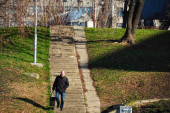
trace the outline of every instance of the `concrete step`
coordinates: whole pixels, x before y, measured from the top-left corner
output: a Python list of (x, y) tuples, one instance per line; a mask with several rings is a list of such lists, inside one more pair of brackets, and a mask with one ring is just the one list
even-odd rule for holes
[(77, 65), (78, 67), (78, 65), (77, 61), (65, 61), (59, 60), (55, 59), (57, 60), (52, 60), (54, 61), (49, 64), (54, 66), (58, 65)]
[(66, 100), (71, 100), (69, 101), (76, 100), (84, 101), (84, 97), (82, 95), (78, 97), (70, 95), (67, 95), (66, 93), (66, 98), (65, 96)]
[(62, 65), (64, 66), (60, 65), (52, 65), (56, 67), (51, 67), (51, 69), (57, 69), (55, 68), (60, 69), (77, 69), (79, 67), (75, 66), (65, 65), (66, 66)]
[(71, 98), (84, 98), (83, 92), (82, 94), (72, 94), (74, 93), (70, 94), (72, 93), (67, 93), (67, 92), (66, 90), (66, 95)]
[(66, 104), (67, 102), (66, 106), (67, 104), (72, 106), (75, 105), (83, 105), (84, 103), (84, 99), (77, 99), (79, 98), (75, 99), (73, 99), (67, 98), (69, 99), (65, 99)]
[[(67, 102), (79, 102), (84, 103), (84, 98), (80, 97), (73, 97), (71, 98), (66, 96), (65, 101)], [(73, 105), (72, 103), (71, 105)], [(68, 103), (68, 104), (69, 104), (70, 103)]]
[(63, 111), (60, 111), (59, 108), (56, 112), (55, 110), (55, 113), (62, 113), (60, 112), (65, 113), (86, 113), (86, 111), (84, 110), (67, 110), (63, 109)]
[[(58, 68), (51, 67), (51, 71), (54, 71), (52, 72), (58, 75), (60, 74), (61, 70), (64, 70), (66, 72), (74, 72), (79, 73), (78, 67), (76, 68), (66, 68), (64, 67), (60, 68), (62, 67)], [(69, 76), (72, 76), (68, 74), (66, 74)]]
[[(81, 76), (77, 73), (66, 73), (66, 76), (72, 77), (76, 76), (74, 77), (80, 76), (79, 77)], [(76, 79), (77, 78), (75, 78), (75, 79)]]
[(78, 106), (83, 107), (85, 103), (83, 102), (74, 102), (76, 101), (69, 102), (71, 101), (67, 102), (66, 101), (65, 99), (65, 106), (68, 107), (77, 107)]
[(78, 111), (85, 110), (84, 106), (80, 107), (82, 106), (73, 107), (69, 106), (71, 107), (66, 107), (62, 110), (67, 111)]
[(55, 53), (62, 52), (62, 54), (67, 53), (69, 53), (76, 54), (72, 52), (75, 52), (75, 49), (65, 49), (65, 50), (62, 48), (58, 48), (60, 49), (52, 49), (51, 52), (55, 54)]
[(62, 53), (64, 52), (60, 53), (59, 53), (55, 54), (54, 52), (49, 55), (53, 55), (49, 57), (52, 58), (57, 58), (59, 57), (54, 55), (62, 54), (61, 55), (60, 59), (63, 60), (71, 60), (77, 58), (76, 55), (76, 54), (71, 53), (74, 55), (67, 55)]
[[(82, 88), (82, 87), (81, 83), (77, 82), (78, 83), (75, 83), (71, 81), (69, 81), (69, 89), (75, 90), (78, 89)], [(78, 85), (79, 84), (81, 85)], [(76, 85), (78, 86), (75, 86)]]
[(80, 78), (78, 79), (73, 78), (72, 80), (70, 77), (69, 81), (73, 83), (81, 83), (81, 79)]
[(69, 70), (75, 70), (77, 73), (78, 67), (74, 67), (66, 66), (57, 66), (55, 67), (51, 67), (52, 70), (62, 70), (60, 69)]
[(57, 66), (59, 65), (64, 66), (70, 66), (70, 67), (74, 66), (78, 67), (78, 63), (76, 61), (72, 62), (65, 62), (55, 61), (51, 63), (50, 64), (50, 65)]
[[(66, 72), (66, 77), (69, 79), (80, 79), (80, 75), (78, 74), (67, 74)], [(61, 74), (56, 74), (59, 75)]]
[(51, 65), (56, 66), (65, 66), (74, 67), (78, 67), (77, 63), (78, 64), (79, 63), (75, 62), (68, 62), (70, 63), (66, 62), (65, 63), (57, 61), (55, 63), (55, 61), (52, 63), (50, 63)]
[(53, 74), (60, 72), (62, 71), (60, 70), (63, 70), (69, 72), (79, 72), (79, 70), (77, 69), (65, 69), (61, 68), (63, 69), (53, 69), (54, 73), (53, 71)]
[(68, 88), (66, 92), (70, 94), (82, 94), (83, 90), (81, 89), (82, 90), (78, 89), (72, 89)]
[(73, 85), (78, 85), (75, 87), (81, 87), (82, 86), (81, 81), (77, 82), (75, 82), (69, 81), (69, 85), (73, 87), (75, 86)]
[(65, 110), (71, 110), (71, 111), (73, 110), (77, 111), (75, 110), (80, 110), (84, 109), (85, 110), (84, 106), (85, 108), (85, 105), (78, 105), (75, 107), (67, 105), (67, 107), (65, 104), (64, 109)]
[(56, 56), (54, 57), (49, 57), (51, 58), (49, 59), (54, 61), (49, 64), (53, 64), (54, 62), (57, 63), (67, 64), (68, 63), (77, 63), (77, 58), (76, 57), (72, 58), (60, 58), (60, 59)]
[[(64, 70), (66, 74), (67, 77), (68, 76), (75, 76), (77, 79), (77, 76), (81, 77), (78, 75), (79, 72), (74, 72), (76, 73), (78, 74), (67, 74), (68, 73), (72, 73), (72, 71), (68, 71), (70, 70), (66, 71), (68, 70)], [(52, 70), (51, 71), (51, 76), (60, 75), (61, 69), (60, 71)], [(52, 72), (53, 71), (55, 72)]]
[[(80, 76), (79, 78), (77, 78), (79, 77), (75, 78), (69, 76), (65, 76), (68, 78), (70, 85), (81, 84)], [(50, 79), (54, 81), (56, 78), (57, 77), (53, 77)], [(71, 88), (77, 87), (79, 86), (74, 86)]]
[[(71, 81), (69, 81), (69, 88), (72, 89), (77, 89), (82, 88), (82, 87), (81, 83), (77, 82), (78, 83), (74, 83)], [(76, 85), (78, 86), (75, 86)]]

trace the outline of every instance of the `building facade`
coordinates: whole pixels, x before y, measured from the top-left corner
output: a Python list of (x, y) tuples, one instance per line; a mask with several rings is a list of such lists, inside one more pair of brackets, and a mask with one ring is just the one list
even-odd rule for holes
[[(38, 25), (45, 26), (60, 24), (75, 26), (98, 27), (98, 21), (100, 17), (101, 19), (102, 13), (100, 13), (103, 9), (104, 1), (107, 2), (104, 0), (37, 0), (38, 18)], [(7, 0), (9, 1), (5, 4), (0, 6), (0, 27), (4, 27), (6, 26), (10, 27), (19, 26), (33, 26), (34, 24), (35, 10), (35, 0)], [(141, 16), (141, 21), (140, 19), (139, 27), (144, 26), (154, 26), (158, 29), (162, 24), (162, 23), (166, 26), (168, 26), (170, 22), (169, 21), (170, 19), (168, 7), (170, 7), (170, 0), (161, 0), (161, 2), (158, 0), (146, 0), (143, 9)], [(127, 12), (128, 8), (127, 0), (108, 0), (110, 9), (109, 10), (109, 19), (107, 20), (109, 25), (108, 25), (104, 27), (121, 28), (126, 26), (126, 21), (125, 23), (126, 17), (125, 12)], [(103, 20), (106, 17), (102, 17)]]
[[(99, 12), (103, 9), (101, 9), (104, 2), (103, 0), (63, 0), (63, 5), (66, 12), (69, 11), (71, 11), (70, 16), (71, 16), (70, 25), (86, 26), (89, 25), (86, 23), (90, 23), (93, 24), (93, 27), (96, 27), (98, 18), (99, 18)], [(112, 27), (115, 28), (121, 28), (123, 23), (123, 14), (124, 4), (124, 0), (109, 0), (110, 2), (110, 8), (111, 6), (110, 12), (110, 16), (113, 18), (110, 21)]]

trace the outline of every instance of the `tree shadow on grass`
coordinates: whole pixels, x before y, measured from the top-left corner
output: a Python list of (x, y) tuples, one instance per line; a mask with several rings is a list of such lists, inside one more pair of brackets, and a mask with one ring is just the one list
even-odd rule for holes
[(102, 113), (109, 113), (115, 110), (118, 112), (115, 113), (119, 112), (117, 113), (120, 113), (120, 106), (126, 106), (123, 104), (119, 104), (117, 105), (109, 106), (109, 107), (101, 112)]
[(33, 105), (34, 106), (40, 108), (44, 110), (49, 110), (54, 108), (50, 107), (45, 107), (35, 102), (34, 101), (27, 98), (23, 98), (19, 97), (17, 98), (13, 98), (15, 99), (23, 101)]
[(112, 106), (111, 106), (101, 112), (102, 113), (108, 113), (112, 111), (116, 110), (116, 108), (120, 105), (114, 105)]
[(122, 49), (120, 49), (111, 53), (106, 54), (100, 57), (93, 60), (90, 60), (89, 65), (90, 63), (89, 68), (99, 68), (115, 69), (119, 70), (136, 71), (143, 71), (166, 72), (170, 72), (170, 31), (165, 31), (164, 33), (157, 35), (155, 35), (135, 45), (131, 46), (127, 46)]
[[(89, 43), (95, 43), (106, 42), (110, 43), (119, 42), (119, 40), (97, 40), (95, 41), (87, 41), (88, 44)], [(74, 41), (79, 44), (76, 45), (82, 45), (80, 44), (86, 43), (86, 41)]]

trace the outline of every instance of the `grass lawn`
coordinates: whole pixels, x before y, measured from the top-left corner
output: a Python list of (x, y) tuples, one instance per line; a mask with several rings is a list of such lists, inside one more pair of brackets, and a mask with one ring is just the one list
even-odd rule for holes
[[(49, 29), (41, 27), (39, 27), (38, 30), (38, 35), (37, 62), (44, 64), (43, 68), (41, 68), (34, 66), (30, 65), (30, 63), (33, 63), (34, 45), (34, 29), (32, 28), (25, 28), (25, 33), (22, 37), (20, 34), (20, 28), (0, 28), (0, 107), (0, 112), (5, 113), (30, 112), (34, 113), (39, 112), (46, 112), (50, 111), (48, 107), (49, 101), (48, 102), (49, 95), (48, 91), (49, 87), (49, 48), (50, 34)], [(24, 73), (37, 73), (41, 76), (39, 77), (41, 78), (37, 79), (24, 75)]]
[(144, 99), (163, 98), (170, 98), (170, 89), (169, 85), (170, 77), (170, 31), (162, 30), (158, 30), (138, 29), (135, 37), (137, 44), (132, 46), (120, 44), (116, 42), (122, 37), (125, 32), (125, 29), (114, 29), (110, 28), (106, 29), (96, 28), (98, 29), (90, 28), (85, 28), (85, 32), (88, 43), (89, 67), (91, 70), (91, 74), (95, 82), (96, 88), (97, 88), (97, 92), (100, 98), (101, 102), (102, 111), (106, 111), (108, 107), (110, 107), (122, 103), (127, 103), (131, 101)]

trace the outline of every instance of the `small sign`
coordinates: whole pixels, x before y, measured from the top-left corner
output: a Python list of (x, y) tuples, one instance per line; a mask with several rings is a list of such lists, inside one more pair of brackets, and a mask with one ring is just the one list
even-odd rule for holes
[(120, 106), (120, 113), (132, 113), (132, 106)]

